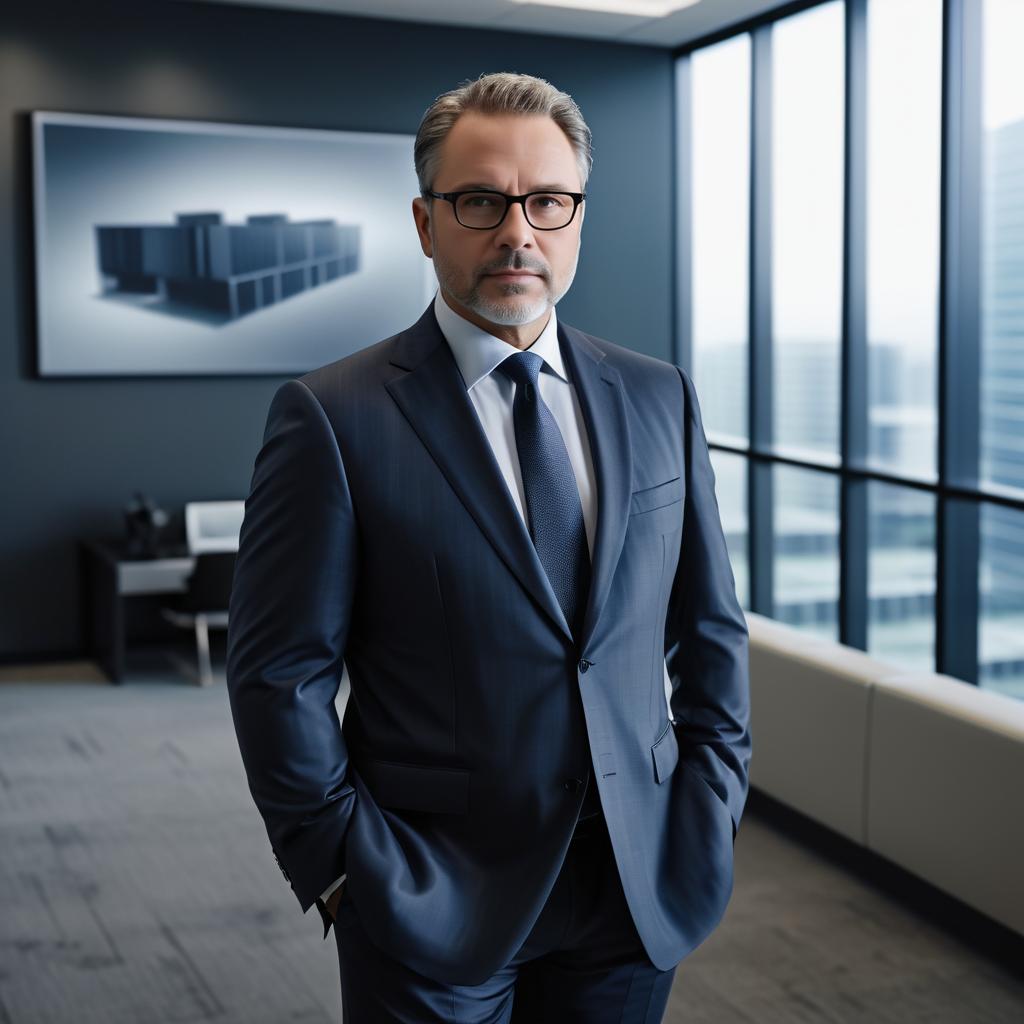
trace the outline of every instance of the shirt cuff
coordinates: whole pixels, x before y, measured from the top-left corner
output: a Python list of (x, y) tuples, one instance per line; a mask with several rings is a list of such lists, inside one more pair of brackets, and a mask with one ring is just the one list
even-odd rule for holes
[(347, 873), (342, 875), (334, 882), (322, 893), (320, 898), (326, 903), (332, 894), (337, 890), (347, 877)]

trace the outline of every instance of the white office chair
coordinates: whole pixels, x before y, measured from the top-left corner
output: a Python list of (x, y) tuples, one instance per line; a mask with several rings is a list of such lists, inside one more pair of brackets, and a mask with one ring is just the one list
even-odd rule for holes
[(160, 609), (163, 617), (177, 626), (194, 630), (196, 640), (199, 684), (205, 686), (213, 684), (209, 639), (209, 628), (227, 628), (229, 598), (244, 511), (244, 501), (186, 502), (185, 509), (186, 538), (189, 554), (195, 558), (195, 567), (188, 581), (188, 589), (172, 606)]
[(230, 501), (188, 502), (185, 506), (185, 525), (187, 546), (191, 555), (208, 552), (238, 552), (239, 537), (244, 515), (244, 501)]

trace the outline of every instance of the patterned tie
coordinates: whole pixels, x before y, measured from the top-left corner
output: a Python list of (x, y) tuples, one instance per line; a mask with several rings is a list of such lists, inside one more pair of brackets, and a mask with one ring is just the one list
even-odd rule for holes
[(544, 360), (535, 353), (522, 350), (506, 358), (497, 368), (516, 383), (513, 412), (517, 448), (526, 500), (529, 531), (540, 559), (574, 636), (579, 638), (590, 584), (590, 561), (580, 496), (572, 466), (562, 435), (552, 413), (541, 397), (537, 380)]

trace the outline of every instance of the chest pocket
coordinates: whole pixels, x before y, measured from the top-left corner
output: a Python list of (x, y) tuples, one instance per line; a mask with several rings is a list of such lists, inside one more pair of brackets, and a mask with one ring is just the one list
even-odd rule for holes
[(678, 476), (653, 486), (633, 492), (631, 498), (631, 505), (630, 516), (634, 517), (679, 503), (683, 497), (684, 488), (682, 478)]

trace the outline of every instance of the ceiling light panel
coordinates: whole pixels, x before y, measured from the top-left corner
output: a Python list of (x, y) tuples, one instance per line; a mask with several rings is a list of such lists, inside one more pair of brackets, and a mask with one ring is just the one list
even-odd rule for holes
[(665, 17), (700, 2), (700, 0), (510, 0), (514, 3), (592, 11), (636, 17), (655, 18)]

